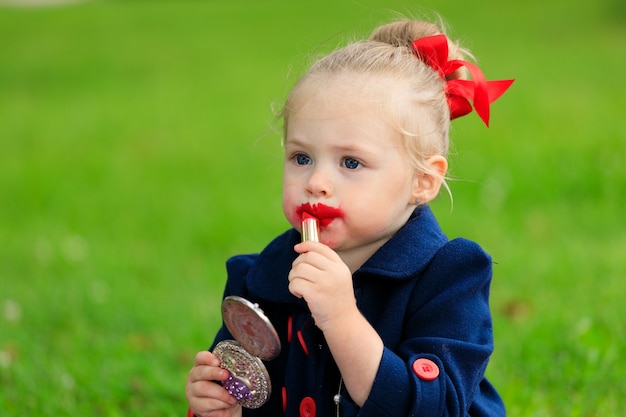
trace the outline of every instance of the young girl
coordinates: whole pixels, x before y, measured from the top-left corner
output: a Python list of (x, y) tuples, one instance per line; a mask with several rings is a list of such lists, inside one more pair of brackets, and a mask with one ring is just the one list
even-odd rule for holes
[[(295, 86), (284, 104), (284, 145), (283, 212), (293, 228), (275, 239), (260, 254), (235, 256), (227, 262), (228, 278), (224, 296), (239, 295), (258, 305), (274, 325), (283, 348), (276, 359), (265, 362), (273, 390), (267, 402), (257, 409), (242, 408), (220, 383), (230, 377), (212, 352), (199, 352), (188, 377), (186, 393), (190, 406), (189, 415), (206, 416), (447, 416), (505, 416), (502, 400), (483, 375), (493, 348), (489, 299), (492, 260), (477, 244), (460, 238), (448, 241), (427, 204), (436, 197), (445, 181), (450, 120), (473, 110), (488, 124), (490, 105), (513, 81), (486, 81), (477, 66), (463, 60), (462, 49), (446, 37), (436, 25), (417, 21), (401, 21), (379, 27), (368, 40), (351, 44), (317, 61)], [(320, 220), (319, 241), (300, 241), (301, 222), (308, 215)], [(234, 338), (224, 325), (213, 343)]]

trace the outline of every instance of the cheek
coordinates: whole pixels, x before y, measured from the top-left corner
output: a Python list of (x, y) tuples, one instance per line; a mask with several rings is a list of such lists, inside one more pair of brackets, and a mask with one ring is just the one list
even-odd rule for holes
[(294, 227), (297, 228), (299, 227), (300, 220), (296, 213), (296, 210), (300, 203), (301, 203), (298, 198), (298, 195), (295, 191), (294, 187), (291, 187), (286, 183), (283, 184), (282, 199), (282, 205), (284, 214), (289, 223)]

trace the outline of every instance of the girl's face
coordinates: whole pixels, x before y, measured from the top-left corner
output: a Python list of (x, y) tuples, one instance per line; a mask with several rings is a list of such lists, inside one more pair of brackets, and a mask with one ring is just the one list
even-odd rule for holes
[(301, 230), (302, 213), (308, 212), (321, 220), (320, 241), (334, 249), (348, 264), (347, 259), (363, 262), (396, 233), (407, 220), (414, 208), (415, 193), (417, 178), (400, 143), (399, 134), (383, 121), (378, 110), (363, 105), (363, 98), (356, 97), (350, 98), (343, 94), (338, 97), (328, 90), (325, 95), (315, 94), (290, 116), (285, 141), (285, 156), (283, 180), (283, 209), (287, 219), (294, 228)]

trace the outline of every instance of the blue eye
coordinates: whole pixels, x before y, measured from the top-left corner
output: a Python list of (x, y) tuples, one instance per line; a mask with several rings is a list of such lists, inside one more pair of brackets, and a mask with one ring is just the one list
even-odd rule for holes
[(295, 163), (298, 165), (308, 165), (312, 163), (312, 162), (311, 158), (307, 155), (305, 154), (299, 153), (294, 156)]
[(359, 161), (353, 158), (345, 158), (343, 161), (343, 166), (348, 169), (353, 170), (359, 168), (361, 164), (360, 163)]

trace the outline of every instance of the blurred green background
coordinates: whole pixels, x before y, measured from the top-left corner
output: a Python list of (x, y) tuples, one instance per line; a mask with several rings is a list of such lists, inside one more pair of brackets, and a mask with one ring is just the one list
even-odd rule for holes
[(432, 18), (438, 13), (449, 23), (449, 33), (473, 51), (488, 78), (517, 78), (511, 90), (492, 107), (491, 128), (486, 130), (475, 115), (454, 121), (451, 184), (455, 207), (444, 193), (433, 206), (448, 236), (464, 236), (480, 242), (496, 261), (492, 297), (497, 347), (487, 373), (504, 397), (510, 416), (617, 416), (626, 414), (624, 359), (626, 355), (626, 323), (623, 305), (626, 292), (626, 174), (625, 78), (626, 58), (626, 4), (621, 0), (530, 0), (525, 2), (428, 0), (280, 1), (96, 1), (56, 7), (25, 7), (34, 1), (0, 1), (0, 415), (179, 416), (185, 414), (184, 384), (196, 351), (207, 348), (219, 324), (225, 259), (240, 252), (256, 252), (287, 227), (280, 208), (281, 149), (274, 112), (312, 55), (321, 54), (402, 14)]

